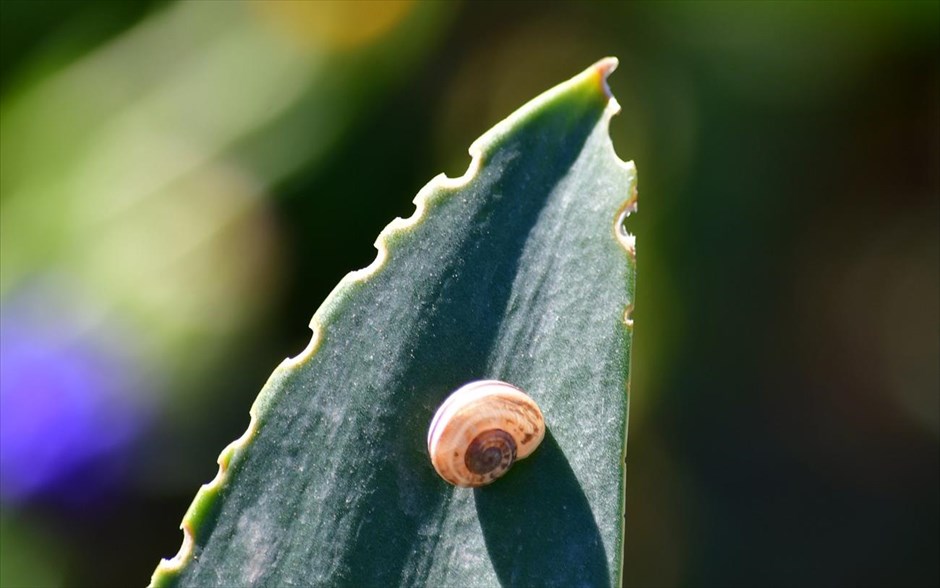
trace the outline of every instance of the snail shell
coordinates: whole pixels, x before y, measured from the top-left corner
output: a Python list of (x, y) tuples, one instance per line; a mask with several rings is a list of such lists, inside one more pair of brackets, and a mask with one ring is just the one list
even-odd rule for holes
[(428, 435), (428, 449), (434, 468), (443, 479), (457, 486), (474, 487), (489, 484), (507, 472), (515, 461), (531, 454), (541, 442), (545, 434), (544, 418), (538, 406), (528, 395), (512, 385), (497, 380), (484, 380), (470, 383), (455, 391), (440, 407), (432, 420)]

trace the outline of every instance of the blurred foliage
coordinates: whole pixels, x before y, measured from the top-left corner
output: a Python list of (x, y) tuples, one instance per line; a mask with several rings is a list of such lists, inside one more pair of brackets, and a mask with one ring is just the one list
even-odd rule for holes
[[(144, 582), (157, 558), (177, 551), (177, 523), (198, 485), (213, 477), (217, 452), (245, 429), (249, 404), (276, 363), (304, 347), (310, 315), (343, 275), (372, 261), (374, 237), (392, 217), (410, 215), (412, 194), (437, 172), (463, 173), (469, 142), (527, 98), (605, 54), (622, 59), (613, 87), (625, 113), (611, 123), (615, 147), (641, 169), (641, 212), (633, 221), (640, 248), (628, 471), (626, 575), (627, 585), (937, 585), (940, 532), (940, 307), (940, 4), (935, 2), (373, 3), (80, 3), (7, 0), (0, 4), (0, 458), (2, 585), (129, 585)], [(38, 466), (64, 459), (70, 470), (20, 492), (33, 459)], [(130, 425), (115, 441), (99, 433), (113, 417)], [(241, 373), (219, 372), (221, 360), (242, 366)]]

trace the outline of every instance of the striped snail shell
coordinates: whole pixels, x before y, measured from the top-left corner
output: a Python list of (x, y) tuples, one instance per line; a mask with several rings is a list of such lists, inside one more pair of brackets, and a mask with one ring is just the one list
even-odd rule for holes
[(541, 442), (545, 434), (544, 418), (538, 406), (528, 395), (512, 385), (496, 380), (484, 380), (469, 383), (458, 389), (440, 406), (431, 423), (428, 435), (428, 451), (435, 470), (446, 482), (463, 487), (476, 487), (488, 484), (505, 474), (515, 461), (531, 454)]

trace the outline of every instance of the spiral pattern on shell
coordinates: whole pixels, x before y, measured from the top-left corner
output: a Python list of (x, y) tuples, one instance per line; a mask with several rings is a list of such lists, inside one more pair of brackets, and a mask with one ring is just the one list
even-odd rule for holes
[(441, 405), (431, 423), (428, 435), (428, 450), (434, 468), (442, 478), (452, 484), (463, 487), (475, 487), (488, 484), (505, 474), (515, 461), (531, 454), (544, 438), (545, 429), (543, 416), (538, 406), (528, 395), (512, 385), (496, 380), (484, 380), (467, 384), (456, 391)]

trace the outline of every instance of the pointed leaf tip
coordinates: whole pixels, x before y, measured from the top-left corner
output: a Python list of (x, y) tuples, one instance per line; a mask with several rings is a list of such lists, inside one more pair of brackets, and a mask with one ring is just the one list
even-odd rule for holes
[(598, 77), (599, 83), (603, 92), (608, 99), (614, 98), (609, 86), (607, 80), (610, 74), (615, 71), (619, 63), (619, 59), (611, 55), (600, 60), (591, 67), (589, 71), (593, 70)]
[[(619, 112), (620, 108), (607, 83), (607, 77), (618, 67), (619, 61), (616, 57), (605, 57), (566, 81), (547, 90), (528, 102), (483, 134), (471, 144), (469, 151), (471, 155), (475, 159), (485, 153), (494, 150), (505, 138), (508, 131), (514, 128), (518, 130), (534, 121), (547, 112), (566, 108), (570, 113), (579, 113), (589, 119), (602, 116), (606, 111), (606, 117)], [(476, 165), (472, 162), (471, 169)]]

